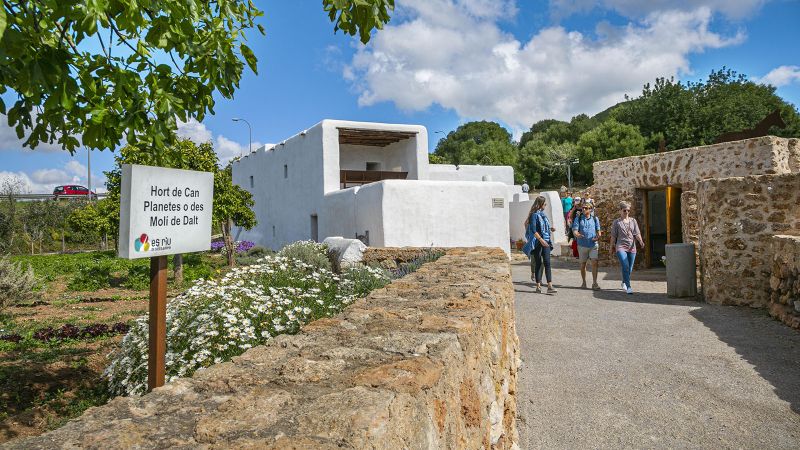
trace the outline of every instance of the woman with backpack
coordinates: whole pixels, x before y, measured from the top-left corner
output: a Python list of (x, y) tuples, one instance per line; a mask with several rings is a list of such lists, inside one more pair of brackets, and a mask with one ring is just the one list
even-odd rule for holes
[(547, 281), (547, 294), (554, 294), (558, 291), (553, 287), (552, 280), (552, 274), (550, 260), (550, 254), (553, 246), (551, 237), (551, 233), (555, 231), (544, 211), (546, 204), (546, 198), (543, 196), (539, 196), (535, 199), (525, 223), (526, 233), (526, 243), (522, 250), (531, 258), (531, 269), (532, 273), (531, 280), (536, 283), (536, 292), (541, 293), (542, 274), (543, 270)]
[(586, 269), (588, 261), (592, 260), (592, 290), (599, 290), (601, 286), (597, 283), (598, 271), (599, 238), (602, 234), (598, 218), (594, 213), (594, 204), (589, 200), (584, 200), (581, 206), (582, 213), (573, 219), (572, 224), (573, 235), (576, 237), (578, 249), (582, 282), (581, 288), (587, 288), (586, 277)]

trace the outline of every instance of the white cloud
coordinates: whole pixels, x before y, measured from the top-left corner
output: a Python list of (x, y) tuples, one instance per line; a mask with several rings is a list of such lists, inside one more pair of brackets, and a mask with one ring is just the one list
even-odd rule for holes
[[(27, 132), (22, 139), (18, 138), (15, 129), (9, 126), (7, 116), (3, 114), (0, 114), (0, 151), (15, 150), (32, 150), (28, 147), (24, 147), (23, 144), (29, 135)], [(53, 152), (61, 152), (66, 151), (57, 143), (48, 143), (44, 142), (38, 144), (34, 151)]]
[(80, 179), (79, 177), (71, 176), (61, 169), (41, 169), (33, 171), (31, 178), (36, 183), (48, 185), (57, 185), (67, 183), (77, 183)]
[[(19, 172), (4, 171), (0, 171), (0, 186), (5, 178), (18, 178), (24, 187), (22, 192), (39, 194), (48, 193), (52, 193), (56, 186), (68, 184), (76, 184), (88, 186), (86, 167), (75, 160), (70, 160), (61, 168), (44, 168), (35, 170), (31, 172), (17, 171)], [(101, 193), (106, 192), (105, 183), (105, 177), (92, 174), (92, 191)]]
[[(213, 136), (213, 134), (206, 126), (192, 117), (188, 122), (184, 122), (178, 121), (178, 125), (177, 136), (184, 138), (189, 139), (196, 143), (212, 142), (215, 151), (223, 164), (227, 163), (232, 158), (247, 153), (247, 144), (241, 144), (222, 135)], [(252, 149), (254, 150), (264, 145), (256, 140), (252, 144)]]
[(452, 109), (464, 119), (499, 119), (519, 131), (544, 118), (568, 119), (576, 114), (598, 112), (622, 100), (625, 94), (638, 94), (643, 84), (661, 76), (672, 76), (690, 71), (688, 54), (740, 43), (744, 35), (725, 37), (710, 30), (711, 9), (701, 8), (690, 12), (672, 11), (653, 13), (641, 20), (620, 28), (598, 23), (595, 38), (557, 26), (540, 29), (528, 42), (521, 42), (498, 26), (497, 21), (514, 6), (512, 1), (498, 10), (474, 14), (473, 0), (415, 0), (404, 4), (406, 21), (397, 22), (376, 35), (370, 45), (359, 50), (343, 74), (359, 93), (359, 105), (370, 105), (389, 100), (405, 110), (423, 110), (434, 104)]
[(754, 78), (754, 81), (765, 84), (769, 84), (775, 87), (779, 87), (791, 84), (796, 82), (800, 82), (800, 66), (790, 65), (783, 65), (772, 70), (763, 77)]
[(188, 122), (183, 122), (179, 120), (176, 134), (182, 138), (189, 139), (197, 143), (204, 143), (212, 140), (212, 133), (205, 125), (199, 122), (194, 118), (190, 118)]
[(87, 174), (87, 167), (76, 160), (71, 160), (66, 163), (65, 168), (69, 174), (70, 173), (76, 176), (82, 176)]
[(742, 19), (753, 13), (765, 4), (768, 0), (599, 0), (550, 0), (550, 9), (556, 17), (562, 17), (581, 12), (587, 12), (597, 8), (612, 10), (624, 16), (636, 18), (644, 17), (654, 12), (670, 10), (692, 11), (701, 8), (705, 8), (713, 12), (718, 12), (732, 19)]

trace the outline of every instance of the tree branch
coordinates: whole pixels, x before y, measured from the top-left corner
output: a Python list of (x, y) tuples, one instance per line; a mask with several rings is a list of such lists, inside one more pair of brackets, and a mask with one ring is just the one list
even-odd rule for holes
[(66, 34), (66, 27), (64, 27), (60, 24), (57, 22), (55, 22), (56, 28), (65, 36), (68, 43), (72, 49), (75, 53), (75, 54), (79, 54), (79, 52), (72, 38), (69, 34)]
[(98, 31), (97, 36), (101, 46), (103, 54), (105, 55), (107, 59), (110, 59), (110, 56), (106, 49), (104, 42), (99, 32), (100, 27), (98, 25)]
[(135, 53), (145, 60), (145, 62), (153, 68), (157, 67), (150, 61), (150, 60), (139, 52), (136, 48), (132, 46), (116, 27), (113, 22), (110, 16), (107, 13), (106, 16), (109, 22), (109, 26), (118, 37), (121, 43), (125, 44), (129, 48)]
[(185, 72), (181, 69), (175, 60), (173, 54), (173, 53), (171, 50), (168, 52), (171, 59), (177, 70), (184, 76), (186, 76)]

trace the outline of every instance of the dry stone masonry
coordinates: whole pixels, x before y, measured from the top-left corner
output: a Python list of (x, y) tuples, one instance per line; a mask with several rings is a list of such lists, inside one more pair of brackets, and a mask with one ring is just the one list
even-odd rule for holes
[(507, 255), (499, 249), (449, 249), (446, 255), (348, 307), (341, 315), (308, 324), (298, 335), (277, 337), (268, 344), (248, 351), (231, 362), (215, 365), (187, 379), (180, 379), (139, 398), (116, 398), (105, 406), (89, 409), (83, 416), (48, 434), (6, 444), (6, 448), (143, 448), (229, 448), (302, 449), (376, 448), (407, 449), (517, 449), (516, 396), (519, 345), (514, 323), (514, 294)]
[[(595, 184), (592, 191), (601, 220), (601, 225), (607, 230), (618, 215), (617, 203), (624, 200), (632, 203), (634, 216), (641, 225), (645, 223), (643, 214), (645, 191), (651, 189), (662, 189), (669, 186), (681, 189), (681, 216), (683, 241), (695, 243), (699, 247), (699, 228), (697, 184), (704, 179), (795, 173), (800, 172), (800, 140), (768, 136), (758, 138), (683, 149), (669, 152), (629, 157), (594, 163), (593, 170)], [(601, 244), (601, 257), (607, 261), (614, 262), (609, 242), (605, 239)], [(640, 264), (644, 258), (637, 258)]]
[(793, 236), (779, 235), (773, 237), (771, 250), (772, 262), (770, 284), (769, 312), (774, 317), (794, 328), (800, 329), (800, 236)]
[[(706, 301), (712, 303), (743, 305), (754, 307), (767, 307), (770, 297), (770, 275), (773, 270), (773, 237), (779, 234), (800, 232), (800, 173), (711, 179), (698, 183), (698, 194), (703, 292)], [(789, 246), (783, 250), (792, 250)]]
[[(592, 189), (602, 226), (608, 229), (618, 213), (617, 204), (624, 200), (632, 203), (634, 215), (643, 228), (645, 223), (644, 211), (646, 191), (670, 187), (681, 189), (680, 205), (682, 241), (695, 244), (702, 294), (706, 302), (767, 307), (771, 298), (785, 298), (788, 293), (770, 290), (770, 277), (775, 275), (779, 262), (772, 257), (778, 258), (771, 246), (774, 235), (800, 235), (800, 140), (768, 136), (757, 138), (594, 163), (595, 184)], [(773, 300), (770, 308), (774, 315), (790, 323), (793, 319), (787, 304)], [(608, 240), (601, 242), (601, 258), (615, 262)], [(786, 269), (779, 269), (781, 287), (785, 285)], [(637, 265), (644, 263), (645, 258), (637, 258)], [(782, 244), (785, 251), (790, 249), (789, 244)]]

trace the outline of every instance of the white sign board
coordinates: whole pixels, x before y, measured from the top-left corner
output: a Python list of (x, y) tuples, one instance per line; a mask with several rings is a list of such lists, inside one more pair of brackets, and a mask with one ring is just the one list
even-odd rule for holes
[(213, 197), (213, 173), (125, 164), (122, 168), (119, 238), (119, 258), (133, 259), (210, 250)]

